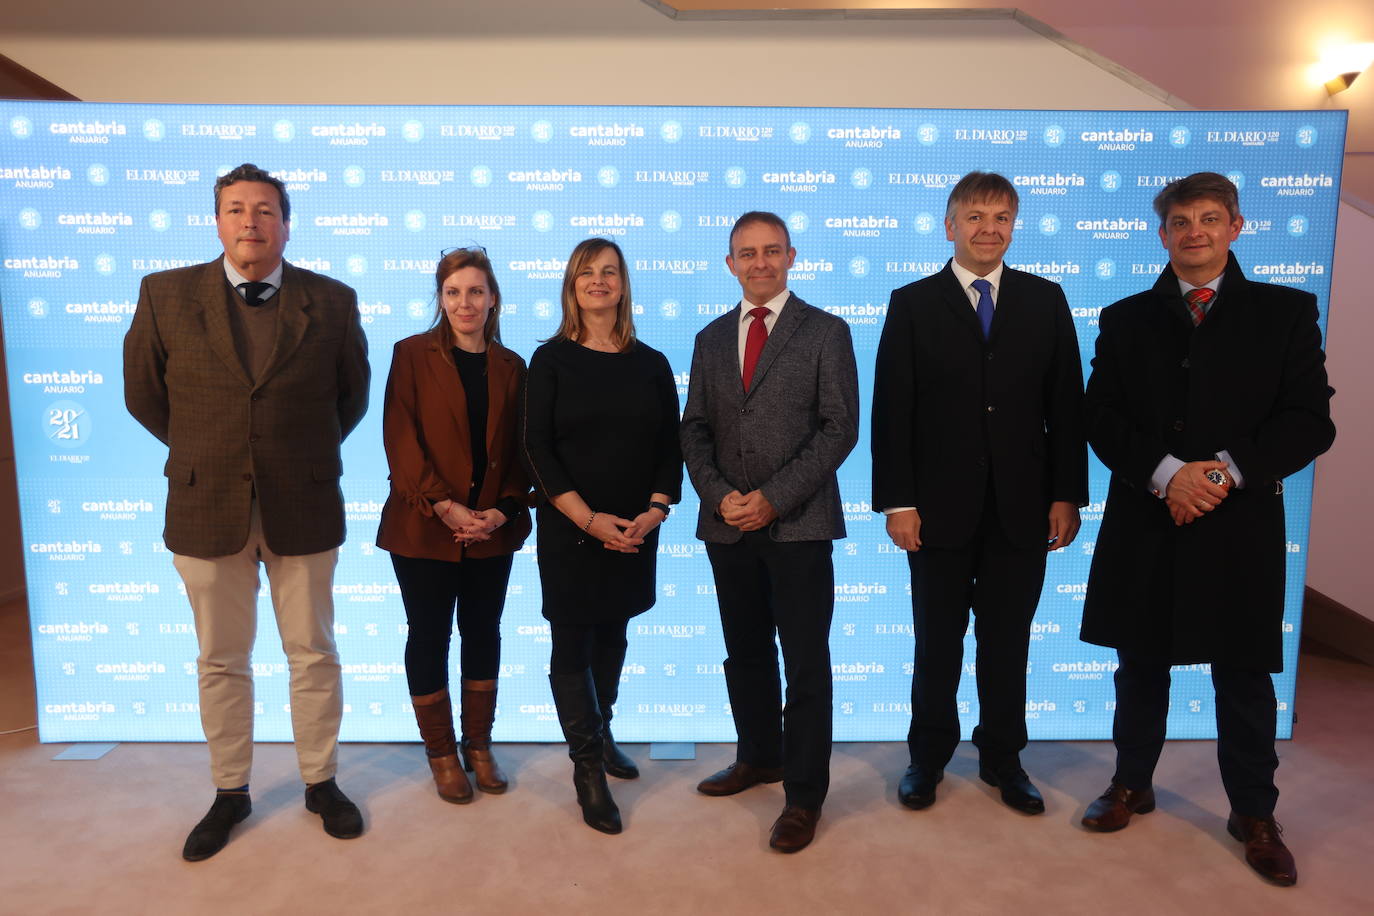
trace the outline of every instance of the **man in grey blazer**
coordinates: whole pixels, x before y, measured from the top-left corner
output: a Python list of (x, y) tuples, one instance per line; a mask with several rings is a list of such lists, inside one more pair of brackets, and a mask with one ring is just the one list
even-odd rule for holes
[[(701, 499), (697, 535), (705, 541), (715, 580), (726, 648), (725, 675), (738, 738), (736, 763), (699, 783), (698, 791), (715, 796), (734, 794), (761, 783), (783, 782), (787, 804), (773, 827), (769, 845), (782, 852), (796, 852), (811, 842), (828, 787), (831, 740), (832, 688), (828, 639), (833, 609), (832, 540), (846, 535), (836, 471), (858, 440), (858, 381), (849, 328), (843, 320), (811, 306), (787, 290), (787, 274), (796, 256), (786, 225), (776, 214), (754, 211), (741, 215), (732, 228), (727, 263), (744, 290), (740, 307), (708, 324), (696, 337), (688, 399), (680, 430), (687, 471)], [(783, 707), (775, 637), (781, 644), (787, 679), (786, 703)]]
[(341, 672), (333, 636), (332, 578), (344, 532), (339, 444), (366, 411), (370, 370), (354, 290), (336, 281), (289, 265), (281, 258), (289, 233), (290, 205), (283, 183), (248, 163), (216, 180), (216, 224), (225, 255), (205, 264), (148, 275), (142, 282), (137, 309), (124, 343), (125, 393), (129, 413), (170, 449), (165, 468), (168, 490), (164, 540), (186, 587), (197, 629), (200, 707), (217, 795), (209, 812), (188, 835), (182, 854), (190, 862), (210, 857), (226, 844), (232, 826), (248, 816), (254, 709), (251, 656), (256, 630), (260, 562), (266, 569), (282, 644), (289, 660), (292, 723), (307, 809), (322, 815), (325, 831), (341, 839), (362, 833), (362, 814), (334, 783), (342, 707)]

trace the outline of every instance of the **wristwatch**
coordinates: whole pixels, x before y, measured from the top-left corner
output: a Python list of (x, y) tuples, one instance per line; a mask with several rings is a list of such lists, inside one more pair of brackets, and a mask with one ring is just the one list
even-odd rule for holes
[(657, 501), (650, 501), (648, 508), (653, 509), (657, 509), (661, 511), (666, 519), (671, 513), (671, 506), (665, 503)]
[(1231, 481), (1223, 470), (1219, 469), (1213, 469), (1206, 472), (1205, 476), (1210, 482), (1218, 486), (1226, 486), (1230, 485)]

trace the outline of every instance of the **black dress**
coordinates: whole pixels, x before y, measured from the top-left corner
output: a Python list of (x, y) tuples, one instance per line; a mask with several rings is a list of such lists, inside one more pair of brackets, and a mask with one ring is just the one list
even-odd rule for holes
[(537, 511), (537, 543), (544, 616), (552, 622), (587, 625), (628, 619), (649, 609), (656, 601), (655, 566), (659, 528), (653, 529), (634, 555), (612, 551), (561, 513), (549, 499), (574, 489), (594, 511), (632, 519), (647, 509), (651, 493), (665, 493), (675, 503), (680, 497), (682, 465), (678, 435), (678, 396), (669, 364), (662, 354), (638, 341), (622, 353), (601, 352), (564, 340), (546, 343), (533, 353), (527, 378), (522, 430), (524, 458), (540, 502)]

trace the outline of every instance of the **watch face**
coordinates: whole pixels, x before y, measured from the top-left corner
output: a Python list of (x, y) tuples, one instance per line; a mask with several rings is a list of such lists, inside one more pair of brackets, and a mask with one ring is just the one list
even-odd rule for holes
[(1214, 469), (1207, 472), (1206, 476), (1209, 481), (1218, 486), (1224, 485), (1227, 480), (1225, 473), (1219, 469)]

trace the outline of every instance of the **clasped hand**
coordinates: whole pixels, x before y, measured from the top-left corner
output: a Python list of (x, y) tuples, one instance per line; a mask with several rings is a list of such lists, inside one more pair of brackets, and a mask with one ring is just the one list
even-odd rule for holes
[(473, 510), (453, 500), (444, 500), (434, 504), (436, 514), (452, 532), (455, 542), (468, 545), (489, 540), (493, 532), (507, 521), (507, 517), (499, 509)]
[(747, 495), (741, 493), (737, 490), (733, 490), (723, 498), (718, 508), (719, 514), (726, 523), (745, 532), (759, 530), (778, 518), (777, 512), (761, 491), (756, 489)]
[(1218, 485), (1207, 479), (1206, 474), (1213, 470), (1226, 470), (1228, 466), (1225, 462), (1211, 460), (1189, 462), (1180, 467), (1167, 485), (1165, 497), (1166, 505), (1176, 526), (1190, 524), (1216, 508), (1228, 496), (1231, 486), (1231, 477), (1227, 473), (1225, 483)]
[(646, 535), (661, 523), (662, 515), (658, 510), (650, 509), (629, 520), (603, 512), (596, 512), (586, 532), (601, 541), (606, 549), (624, 553), (637, 553), (639, 545), (643, 543)]

